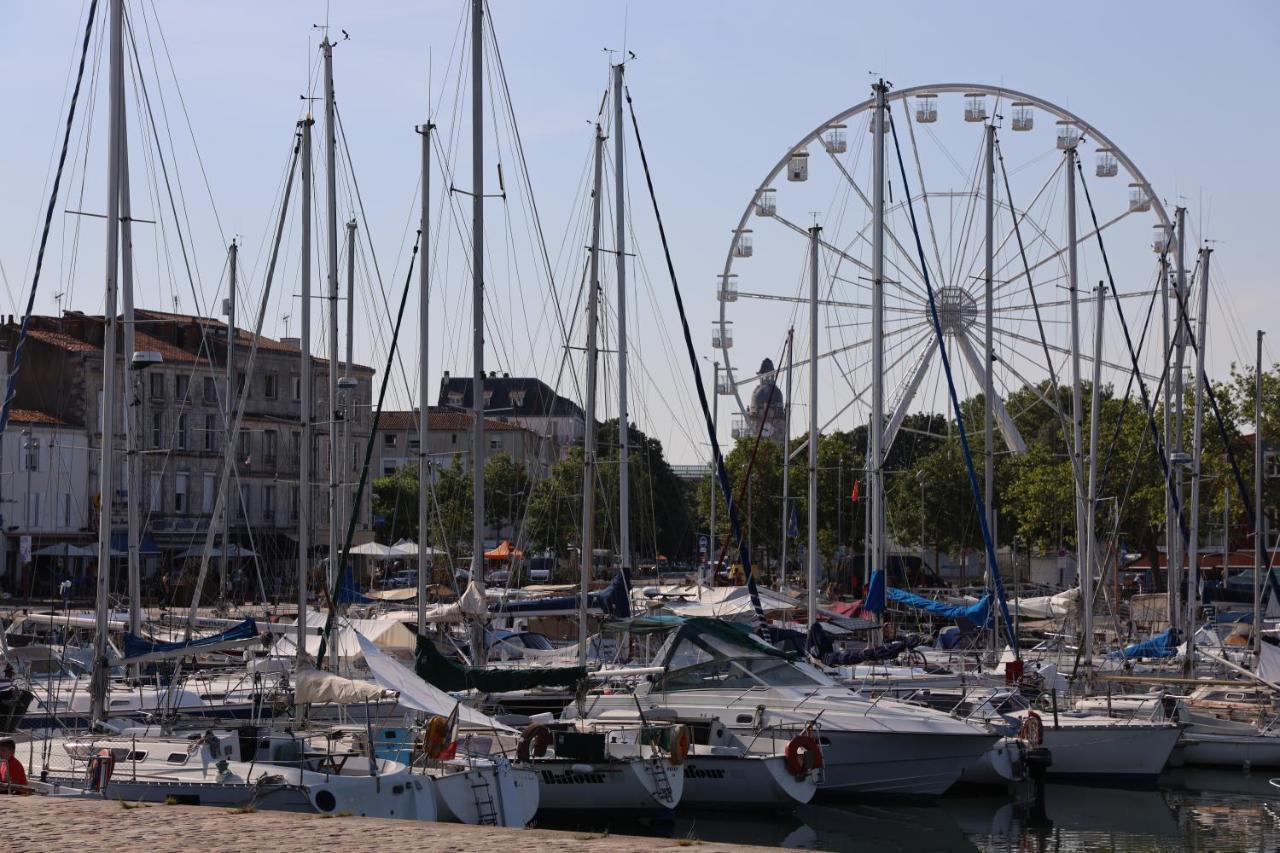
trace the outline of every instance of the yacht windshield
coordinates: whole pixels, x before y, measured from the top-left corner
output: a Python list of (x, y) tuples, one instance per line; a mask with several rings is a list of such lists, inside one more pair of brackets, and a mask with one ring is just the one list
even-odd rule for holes
[(666, 671), (653, 689), (664, 692), (712, 688), (748, 689), (755, 687), (811, 687), (821, 685), (818, 681), (786, 658), (726, 642), (712, 635), (705, 634), (698, 636), (687, 636), (680, 638), (668, 661)]

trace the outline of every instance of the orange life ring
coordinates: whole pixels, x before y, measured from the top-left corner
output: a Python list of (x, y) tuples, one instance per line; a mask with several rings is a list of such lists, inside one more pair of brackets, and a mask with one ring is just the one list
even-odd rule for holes
[(802, 734), (792, 739), (787, 745), (785, 752), (785, 765), (787, 770), (793, 777), (800, 778), (811, 770), (824, 767), (824, 762), (819, 743), (816, 738), (808, 734)]
[(90, 757), (88, 764), (88, 778), (90, 790), (103, 791), (110, 779), (114, 770), (115, 760), (113, 753), (107, 748), (101, 748), (97, 755)]
[(541, 758), (545, 756), (552, 741), (552, 735), (550, 730), (546, 725), (536, 724), (525, 727), (522, 731), (520, 740), (517, 749), (517, 759), (521, 762), (527, 762), (533, 757)]
[(670, 746), (668, 761), (671, 766), (680, 766), (688, 755), (691, 747), (691, 734), (687, 725), (679, 724), (672, 729), (669, 742)]
[(448, 735), (448, 720), (441, 716), (433, 716), (427, 723), (423, 730), (421, 748), (423, 753), (430, 759), (438, 759), (443, 755)]
[(1019, 730), (1018, 737), (1031, 745), (1038, 746), (1043, 745), (1044, 739), (1042, 718), (1034, 711), (1029, 711), (1023, 721)]

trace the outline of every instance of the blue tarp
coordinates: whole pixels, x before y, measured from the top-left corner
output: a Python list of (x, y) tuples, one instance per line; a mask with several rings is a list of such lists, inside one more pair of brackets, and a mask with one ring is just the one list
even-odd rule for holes
[(134, 658), (146, 655), (184, 650), (199, 651), (203, 648), (231, 641), (250, 639), (259, 636), (254, 618), (248, 618), (241, 623), (227, 630), (214, 635), (185, 642), (155, 642), (126, 632), (124, 636), (124, 652), (126, 658)]
[(862, 606), (862, 610), (871, 613), (882, 613), (886, 606), (885, 593), (886, 586), (884, 572), (877, 569), (872, 572)]
[(365, 596), (355, 579), (353, 570), (351, 566), (346, 566), (343, 572), (337, 595), (339, 604), (366, 604), (375, 603), (375, 600)]
[(990, 593), (985, 593), (978, 601), (971, 605), (951, 605), (895, 588), (887, 588), (887, 597), (898, 603), (948, 618), (963, 619), (982, 625), (987, 625), (991, 617), (990, 606)]
[[(111, 539), (111, 550), (112, 556), (127, 556), (128, 540), (128, 530), (117, 530), (112, 532)], [(160, 555), (160, 550), (150, 535), (143, 532), (139, 544), (139, 554), (144, 555)]]
[(1171, 627), (1165, 631), (1140, 642), (1128, 646), (1121, 651), (1113, 652), (1111, 657), (1127, 659), (1138, 658), (1163, 658), (1172, 657), (1177, 654), (1177, 648), (1181, 641), (1176, 628)]
[[(629, 578), (625, 572), (619, 571), (607, 587), (599, 592), (589, 593), (587, 599), (587, 608), (602, 611), (610, 618), (622, 619), (631, 617), (629, 589)], [(575, 610), (579, 605), (579, 595), (573, 595), (508, 602), (491, 606), (489, 611), (494, 614), (512, 614)]]

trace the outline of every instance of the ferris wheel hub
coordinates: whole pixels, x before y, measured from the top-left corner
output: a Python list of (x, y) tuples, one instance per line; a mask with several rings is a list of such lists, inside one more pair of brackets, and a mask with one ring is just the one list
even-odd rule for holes
[[(960, 287), (946, 286), (938, 290), (935, 297), (939, 322), (944, 334), (955, 334), (965, 332), (975, 323), (978, 313), (978, 306), (975, 297)], [(931, 311), (926, 303), (924, 310), (927, 315)]]

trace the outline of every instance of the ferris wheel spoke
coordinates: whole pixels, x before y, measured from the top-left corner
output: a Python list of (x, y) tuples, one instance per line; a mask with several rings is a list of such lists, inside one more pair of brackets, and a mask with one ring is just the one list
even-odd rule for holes
[[(850, 385), (853, 396), (834, 413), (821, 427), (819, 432), (824, 433), (841, 417), (870, 392), (871, 388), (870, 382), (860, 390), (854, 389), (849, 376), (859, 367), (865, 366), (870, 362), (862, 362), (846, 372), (841, 370), (842, 375)], [(919, 343), (928, 339), (933, 333), (932, 327), (920, 329), (914, 337), (905, 342), (903, 354), (891, 362), (887, 370), (892, 370), (902, 363), (914, 350)], [(794, 459), (807, 449), (808, 442), (807, 438), (792, 453), (789, 459)], [(834, 350), (829, 354), (855, 349), (868, 342), (862, 342), (839, 350)], [(921, 327), (929, 325), (922, 321)]]
[[(1016, 237), (1022, 227), (1029, 223), (1036, 231), (1036, 236), (1030, 241), (1024, 241), (1022, 248), (1029, 250), (1039, 239), (1052, 243), (1047, 233), (1030, 215), (1045, 193), (1056, 183), (1059, 173), (1064, 167), (1064, 161), (1059, 161), (1058, 165), (1051, 171), (1032, 198), (1029, 204), (1020, 213), (1013, 205), (1012, 198), (1006, 198), (1002, 209), (1010, 211), (1013, 220), (1010, 224), (1009, 235)], [(993, 278), (1000, 276), (1010, 264), (1021, 261), (1023, 253), (1019, 252), (997, 266), (993, 272)], [(1019, 272), (1018, 276), (1024, 276), (1025, 272)], [(997, 151), (1000, 144), (997, 138)], [(1016, 276), (1007, 281), (1016, 280)]]
[[(1032, 391), (1036, 398), (1045, 404), (1053, 411), (1060, 416), (1065, 416), (1060, 407), (1041, 390), (1041, 383), (1032, 381), (1013, 366), (1012, 359), (1000, 357), (1000, 364), (1018, 380), (1026, 388)], [(1008, 383), (1004, 378), (1000, 377), (1001, 382), (1005, 389), (1006, 398), (1011, 390)], [(1026, 359), (1030, 363), (1035, 364), (1031, 359)], [(1017, 351), (1010, 348), (1011, 353)]]
[[(1041, 302), (1036, 305), (1030, 303), (1010, 306), (998, 306), (994, 308), (995, 313), (1023, 311), (1033, 310), (1037, 307), (1042, 309), (1067, 306), (1071, 304), (1071, 300), (1057, 300), (1049, 302)], [(1154, 290), (1145, 290), (1141, 291), (1135, 291), (1118, 294), (1118, 298), (1127, 299), (1150, 296), (1157, 291)], [(1064, 278), (1064, 275), (1057, 278)]]
[[(1011, 338), (1024, 343), (1045, 347), (1060, 354), (1071, 355), (1070, 349), (1054, 344), (1040, 341), (1010, 330), (997, 327), (993, 330), (995, 334)], [(1127, 374), (1132, 371), (1132, 366), (1121, 365), (1104, 359), (1101, 363), (1108, 368)], [(1143, 378), (1148, 381), (1156, 381), (1157, 377), (1143, 373)], [(1090, 356), (1082, 352), (1081, 359), (1088, 361), (1093, 361)]]
[[(922, 164), (916, 138), (914, 125), (910, 112), (904, 101), (903, 109), (914, 159), (919, 188), (925, 210), (927, 224), (936, 264), (935, 269), (940, 272), (944, 268), (937, 237), (929, 194), (925, 185)], [(892, 115), (890, 120), (892, 125)]]
[(902, 387), (897, 400), (893, 406), (891, 415), (885, 430), (883, 444), (884, 453), (887, 454), (919, 389), (920, 384), (927, 372), (937, 347), (936, 340), (930, 340), (925, 345), (917, 360), (907, 381)]
[[(871, 273), (872, 269), (868, 264), (840, 249), (824, 239), (819, 238), (819, 243), (822, 247), (867, 273)], [(775, 212), (771, 218), (775, 219), (794, 232), (802, 236), (807, 240), (811, 238), (808, 231), (780, 214)], [(910, 279), (899, 280), (886, 278), (884, 283), (894, 285), (905, 293), (916, 293), (923, 298), (925, 292), (912, 280), (910, 288), (904, 286), (904, 281), (910, 281)], [(868, 288), (872, 287), (870, 282), (858, 282), (843, 278), (838, 280)], [(897, 265), (890, 261), (891, 266), (900, 273), (904, 272)], [(865, 235), (859, 234), (861, 239), (866, 240)]]
[[(993, 416), (1009, 448), (1019, 454), (1026, 452), (1026, 444), (1008, 412), (1000, 395), (993, 394), (991, 403)], [(983, 380), (985, 375), (983, 361), (979, 355), (967, 332), (961, 331), (953, 337), (976, 379)]]
[[(874, 217), (875, 212), (871, 201), (838, 157), (828, 148), (827, 152), (829, 157), (845, 179)], [(886, 224), (884, 232), (898, 250), (907, 261), (915, 274), (917, 282), (924, 280), (924, 274), (914, 260), (911, 253), (908, 253), (894, 233)]]
[[(1078, 246), (1095, 237), (1100, 233), (1120, 222), (1133, 213), (1133, 210), (1127, 209), (1096, 228), (1091, 230), (1077, 238), (1076, 245)], [(1070, 246), (1064, 245), (1048, 256), (1030, 264), (1028, 268), (1021, 273), (1023, 278), (1028, 272), (1033, 272), (1040, 267), (1057, 259), (1067, 252)], [(1007, 281), (1017, 281), (1016, 277)]]
[[(740, 299), (752, 299), (808, 305), (810, 301), (807, 297), (791, 296), (738, 291), (736, 296)], [(860, 309), (871, 309), (871, 304), (834, 300), (818, 299), (818, 305), (830, 307)]]

